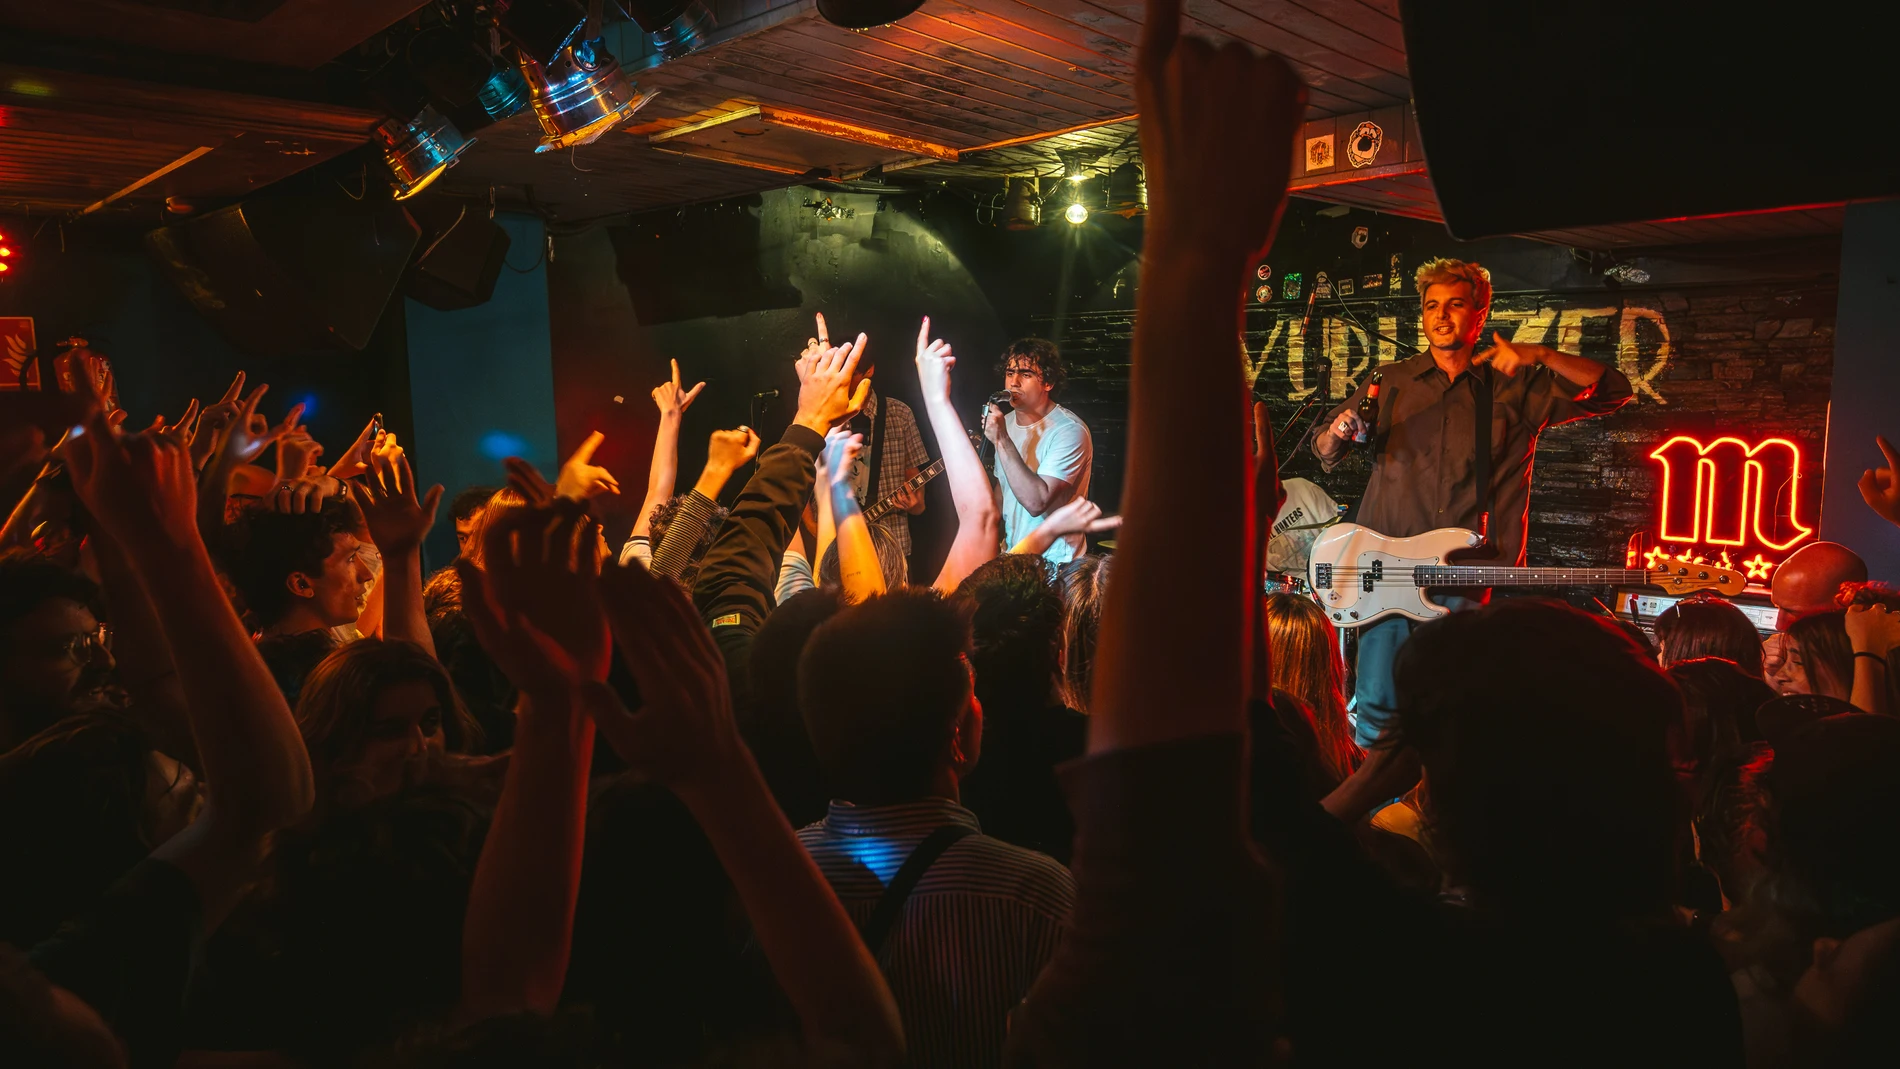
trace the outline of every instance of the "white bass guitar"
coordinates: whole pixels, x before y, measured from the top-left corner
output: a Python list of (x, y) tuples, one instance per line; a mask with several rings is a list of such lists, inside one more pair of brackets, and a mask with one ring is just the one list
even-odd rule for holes
[(1394, 615), (1425, 622), (1448, 614), (1449, 609), (1428, 599), (1433, 589), (1462, 587), (1639, 585), (1654, 586), (1676, 595), (1712, 589), (1730, 597), (1742, 592), (1747, 582), (1740, 571), (1711, 564), (1668, 560), (1659, 568), (1494, 567), (1489, 565), (1456, 563), (1458, 557), (1482, 545), (1482, 536), (1468, 529), (1444, 528), (1405, 538), (1392, 538), (1356, 524), (1340, 524), (1323, 531), (1313, 544), (1307, 574), (1314, 598), (1337, 628), (1357, 628)]

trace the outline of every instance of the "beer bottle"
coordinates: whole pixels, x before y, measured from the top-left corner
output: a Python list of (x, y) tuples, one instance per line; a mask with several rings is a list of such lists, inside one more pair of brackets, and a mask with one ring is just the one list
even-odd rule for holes
[(1371, 431), (1376, 428), (1379, 414), (1379, 397), (1381, 389), (1382, 373), (1373, 372), (1366, 393), (1357, 407), (1356, 414), (1362, 423), (1362, 427), (1355, 436), (1354, 441), (1359, 444), (1367, 442)]

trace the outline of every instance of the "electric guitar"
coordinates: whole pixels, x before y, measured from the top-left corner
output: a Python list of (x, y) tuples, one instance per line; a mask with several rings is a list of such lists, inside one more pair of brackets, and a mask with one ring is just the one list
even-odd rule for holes
[(1449, 609), (1427, 599), (1432, 589), (1453, 587), (1635, 585), (1655, 586), (1677, 596), (1708, 588), (1732, 597), (1742, 592), (1747, 582), (1739, 571), (1712, 564), (1668, 560), (1659, 568), (1620, 568), (1502, 567), (1455, 563), (1458, 556), (1482, 545), (1482, 535), (1466, 529), (1444, 528), (1407, 538), (1392, 538), (1355, 524), (1339, 524), (1321, 533), (1312, 547), (1307, 574), (1314, 597), (1337, 628), (1356, 628), (1396, 615), (1424, 622), (1449, 614)]
[(932, 462), (907, 481), (899, 491), (885, 496), (869, 507), (862, 510), (863, 517), (867, 523), (874, 523), (898, 509), (900, 495), (920, 489), (944, 470), (944, 461), (939, 459)]

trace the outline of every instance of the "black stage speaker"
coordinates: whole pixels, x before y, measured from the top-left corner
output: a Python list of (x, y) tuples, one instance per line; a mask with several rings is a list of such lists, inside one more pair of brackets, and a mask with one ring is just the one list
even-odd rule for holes
[(489, 217), (486, 199), (439, 196), (411, 199), (405, 205), (422, 230), (421, 249), (404, 288), (407, 296), (439, 310), (449, 311), (477, 306), (490, 299), (511, 242), (506, 232)]
[(241, 351), (258, 356), (275, 356), (322, 348), (363, 350), (402, 278), (421, 233), (415, 222), (380, 189), (370, 188), (359, 200), (327, 176), (307, 181), (293, 179), (268, 192), (180, 224), (147, 233), (146, 244), (182, 291)]
[(1401, 0), (1403, 29), (1420, 137), (1447, 228), (1458, 238), (1824, 204), (1900, 193), (1900, 143), (1879, 120), (1891, 71), (1890, 44), (1858, 8), (1841, 3), (1762, 9), (1616, 0), (1600, 4), (1489, 5), (1447, 0)]

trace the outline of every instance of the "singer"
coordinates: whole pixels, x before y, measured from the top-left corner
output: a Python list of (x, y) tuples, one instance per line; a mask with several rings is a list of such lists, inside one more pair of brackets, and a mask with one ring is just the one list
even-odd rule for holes
[[(1312, 449), (1330, 472), (1362, 436), (1372, 451), (1372, 472), (1355, 521), (1388, 536), (1407, 537), (1448, 526), (1485, 532), (1500, 564), (1525, 564), (1529, 494), (1537, 439), (1545, 427), (1613, 412), (1632, 399), (1632, 387), (1622, 372), (1584, 357), (1492, 333), (1493, 347), (1477, 352), (1492, 298), (1491, 274), (1479, 264), (1437, 258), (1420, 266), (1415, 277), (1428, 349), (1385, 367), (1372, 427), (1359, 413), (1372, 376), (1328, 416), (1325, 429), (1315, 436)], [(1394, 617), (1360, 630), (1355, 694), (1356, 736), (1362, 746), (1370, 745), (1388, 724), (1393, 708), (1392, 662), (1412, 630), (1410, 620)], [(1452, 595), (1435, 598), (1455, 609), (1475, 606), (1478, 600)], [(1488, 443), (1489, 465), (1478, 464), (1481, 443)], [(1477, 412), (1489, 409), (1488, 428), (1477, 426)], [(1477, 486), (1481, 468), (1489, 468), (1488, 486)]]
[[(983, 430), (996, 455), (994, 473), (1000, 487), (1005, 546), (1015, 546), (1049, 514), (1072, 499), (1087, 497), (1092, 463), (1092, 440), (1085, 422), (1052, 399), (1065, 383), (1066, 373), (1057, 346), (1040, 338), (1014, 341), (1004, 351), (998, 369), (1003, 376), (1011, 410), (1007, 414), (995, 404), (986, 405)], [(1086, 553), (1086, 538), (1079, 534), (1058, 538), (1042, 555), (1056, 563), (1077, 559)]]

